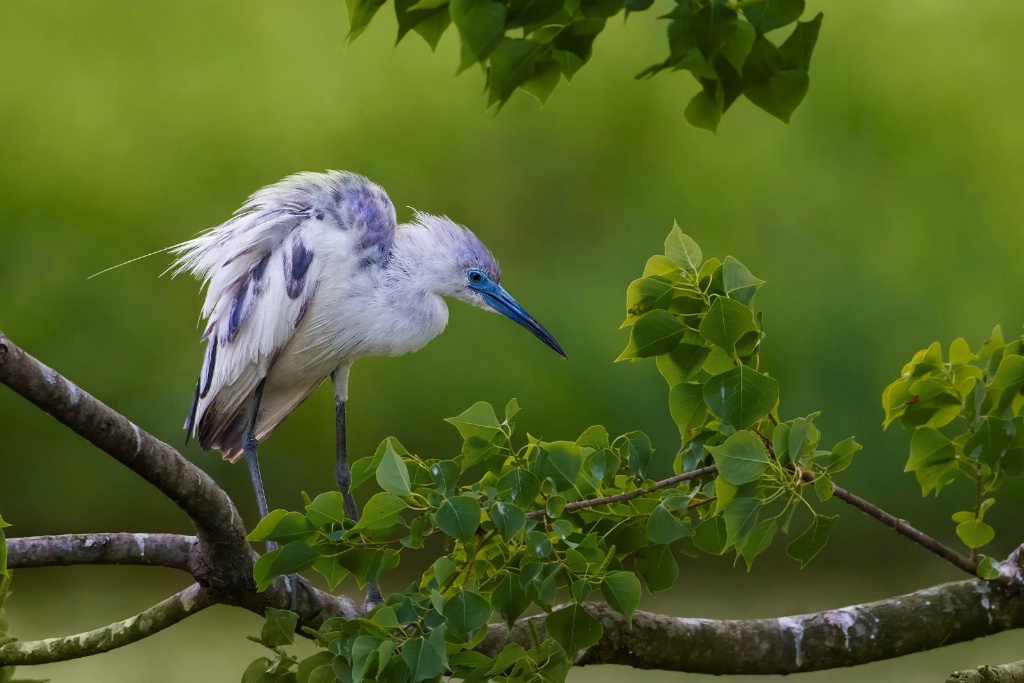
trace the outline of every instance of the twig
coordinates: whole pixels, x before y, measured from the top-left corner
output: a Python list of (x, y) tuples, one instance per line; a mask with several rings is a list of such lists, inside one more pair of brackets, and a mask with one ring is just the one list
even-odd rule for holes
[[(632, 500), (652, 492), (656, 491), (717, 472), (717, 468), (714, 464), (699, 469), (677, 475), (658, 481), (652, 486), (610, 496), (567, 503), (564, 510), (568, 512), (603, 505)], [(546, 510), (533, 510), (525, 516), (529, 519), (536, 519), (546, 515)]]
[[(895, 530), (899, 534), (909, 539), (972, 576), (977, 576), (978, 563), (952, 549), (917, 529), (905, 521), (894, 516), (875, 505), (833, 483), (834, 496)], [(801, 472), (801, 477), (805, 482), (812, 483), (816, 477), (812, 473), (805, 470)]]
[(72, 658), (99, 654), (146, 638), (212, 605), (215, 601), (210, 594), (197, 584), (195, 584), (131, 618), (88, 632), (70, 636), (34, 641), (15, 642), (0, 646), (0, 666), (36, 665), (62, 661)]

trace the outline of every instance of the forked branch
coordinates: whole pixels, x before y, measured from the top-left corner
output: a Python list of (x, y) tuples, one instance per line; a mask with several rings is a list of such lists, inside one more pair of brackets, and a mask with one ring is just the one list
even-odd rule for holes
[[(245, 540), (245, 530), (228, 496), (204, 473), (175, 451), (21, 350), (0, 333), (0, 380), (154, 485), (188, 514), (197, 530), (197, 537), (166, 534), (93, 534), (9, 539), (11, 568), (80, 564), (148, 564), (188, 571), (198, 583), (130, 619), (79, 635), (0, 646), (0, 666), (54, 662), (101, 653), (144, 638), (215, 603), (236, 605), (262, 615), (268, 607), (297, 611), (300, 625), (317, 628), (329, 617), (357, 618), (364, 613), (351, 599), (320, 591), (303, 582), (278, 581), (263, 593), (257, 593), (252, 580), (254, 552)], [(939, 586), (897, 598), (815, 614), (761, 620), (727, 621), (681, 618), (636, 611), (631, 628), (623, 617), (600, 603), (585, 607), (602, 621), (605, 633), (600, 643), (578, 655), (578, 664), (623, 664), (639, 668), (721, 674), (782, 674), (855, 665), (930, 649), (1024, 626), (1024, 603), (1019, 570), (1020, 552), (1005, 561), (1002, 583), (973, 580)], [(935, 552), (945, 547), (906, 524), (837, 487), (837, 496), (966, 571), (974, 571), (953, 552)], [(510, 641), (531, 645), (530, 623), (543, 633), (542, 616), (519, 621), (512, 630), (494, 624), (479, 649), (493, 655)], [(714, 465), (655, 484), (660, 488), (716, 472)], [(572, 504), (580, 508), (616, 501), (596, 499)], [(625, 495), (636, 498), (648, 491), (639, 490)]]

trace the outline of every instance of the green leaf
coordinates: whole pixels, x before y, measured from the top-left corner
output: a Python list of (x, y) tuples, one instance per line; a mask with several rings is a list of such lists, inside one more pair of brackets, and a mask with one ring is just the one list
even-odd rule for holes
[(680, 383), (671, 388), (669, 395), (669, 406), (671, 415), (679, 430), (682, 441), (687, 442), (690, 437), (690, 430), (696, 429), (704, 424), (708, 415), (703, 396), (703, 385), (695, 383)]
[(678, 576), (679, 570), (678, 564), (668, 545), (650, 545), (637, 551), (635, 555), (635, 566), (643, 578), (648, 588), (652, 592), (666, 590), (674, 584)]
[[(482, 61), (496, 48), (504, 34), (506, 8), (503, 4), (486, 0), (452, 0), (450, 7), (451, 17), (459, 32), (466, 53), (473, 61)], [(465, 56), (461, 68), (467, 68), (472, 62), (467, 63)]]
[(481, 517), (481, 506), (475, 497), (467, 495), (461, 495), (445, 499), (435, 514), (435, 523), (442, 532), (465, 543), (470, 543), (479, 526)]
[(333, 527), (341, 528), (346, 518), (344, 496), (338, 491), (330, 491), (320, 494), (305, 508), (307, 512), (306, 518), (316, 527), (322, 530), (328, 530)]
[(595, 425), (586, 429), (576, 441), (576, 446), (581, 447), (587, 447), (595, 449), (608, 449), (610, 440), (606, 428), (600, 425)]
[(376, 478), (378, 483), (384, 491), (401, 497), (411, 496), (410, 479), (408, 469), (406, 464), (389, 443), (381, 460), (376, 470)]
[(654, 309), (668, 309), (675, 291), (673, 285), (662, 277), (654, 276), (652, 277), (644, 277), (633, 281), (627, 289), (626, 311), (628, 316), (622, 326), (627, 326), (634, 323), (641, 316)]
[(504, 411), (505, 423), (510, 424), (512, 419), (520, 412), (520, 407), (517, 398), (512, 398), (506, 405)]
[(666, 256), (679, 267), (696, 273), (702, 262), (702, 253), (700, 248), (694, 240), (682, 232), (677, 222), (673, 227), (665, 241), (664, 250)]
[(492, 675), (500, 674), (519, 662), (524, 659), (529, 659), (529, 655), (523, 647), (517, 643), (512, 642), (506, 645), (500, 654), (495, 658), (493, 666), (488, 673)]
[(980, 548), (993, 540), (995, 535), (994, 529), (989, 525), (979, 520), (970, 520), (958, 524), (955, 531), (963, 543), (972, 549)]
[(779, 52), (782, 59), (782, 66), (789, 69), (799, 69), (805, 71), (809, 69), (812, 54), (816, 44), (824, 14), (819, 12), (812, 20), (805, 22), (798, 22), (792, 33), (780, 47)]
[(793, 113), (803, 100), (809, 87), (809, 77), (807, 71), (792, 69), (777, 72), (767, 80), (750, 86), (744, 91), (744, 95), (755, 105), (784, 122), (788, 123)]
[(294, 612), (267, 607), (266, 620), (261, 632), (260, 641), (268, 647), (275, 647), (293, 644), (299, 616)]
[(332, 592), (350, 572), (347, 568), (338, 563), (336, 555), (324, 555), (317, 558), (312, 565), (313, 569), (325, 577)]
[(511, 573), (505, 573), (503, 577), (496, 585), (491, 595), (491, 603), (495, 611), (503, 617), (509, 627), (526, 611), (530, 604), (529, 596), (521, 584), (518, 576)]
[(258, 591), (263, 592), (278, 576), (295, 573), (312, 566), (314, 562), (319, 556), (316, 550), (302, 541), (292, 541), (279, 549), (269, 552), (258, 559), (254, 567), (254, 577), (257, 583)]
[(803, 13), (805, 6), (805, 0), (761, 0), (761, 1), (743, 5), (743, 13), (747, 20), (762, 34), (787, 25), (797, 20)]
[[(738, 366), (728, 371), (709, 378), (704, 386), (704, 402), (712, 413), (738, 430), (747, 429), (769, 414), (778, 402), (779, 396), (778, 384), (775, 379), (746, 366)], [(792, 448), (790, 457), (794, 457)]]
[(574, 604), (551, 613), (545, 621), (548, 632), (570, 657), (581, 650), (591, 647), (599, 641), (603, 632), (603, 628), (599, 620), (592, 616), (579, 605)]
[(654, 356), (669, 352), (676, 346), (686, 330), (685, 326), (672, 314), (665, 310), (657, 309), (646, 313), (636, 320), (631, 330), (631, 338), (626, 348), (615, 361)]
[(937, 430), (927, 427), (916, 429), (911, 439), (910, 456), (905, 467), (905, 472), (914, 472), (925, 496), (933, 490), (937, 492), (952, 479), (951, 471), (956, 469), (956, 449), (952, 442)]
[(766, 519), (759, 522), (740, 543), (737, 548), (744, 560), (749, 572), (755, 558), (770, 546), (778, 527), (775, 519)]
[(628, 468), (638, 476), (647, 479), (654, 452), (649, 438), (644, 433), (637, 431), (626, 433), (621, 437), (625, 442), (625, 446)]
[(582, 466), (582, 453), (580, 447), (570, 441), (557, 441), (555, 442), (541, 442), (540, 446), (546, 454), (540, 476), (552, 478), (560, 491), (572, 488), (576, 481)]
[(384, 0), (346, 0), (349, 16), (350, 29), (347, 40), (351, 41), (358, 37), (363, 32), (370, 21), (375, 14), (384, 3)]
[(468, 441), (472, 438), (479, 438), (485, 441), (489, 441), (502, 430), (493, 408), (489, 403), (481, 401), (476, 403), (459, 415), (445, 420), (456, 427), (463, 439)]
[(711, 347), (685, 343), (680, 343), (671, 351), (656, 357), (656, 363), (659, 371), (665, 379), (670, 387), (693, 378), (701, 372), (703, 366), (711, 351)]
[(805, 567), (820, 551), (826, 543), (838, 518), (821, 515), (815, 515), (810, 526), (806, 531), (787, 546), (787, 555), (801, 562), (801, 568)]
[(468, 590), (461, 590), (454, 596), (448, 599), (444, 606), (443, 614), (449, 627), (457, 633), (466, 635), (486, 625), (490, 618), (491, 612), (491, 605), (483, 596)]
[(707, 89), (700, 90), (693, 96), (684, 110), (684, 118), (694, 127), (716, 132), (724, 110), (724, 97), (719, 87), (709, 93)]
[(277, 541), (284, 544), (297, 540), (306, 541), (316, 537), (316, 528), (309, 522), (305, 516), (297, 512), (287, 512), (283, 510), (274, 510), (267, 515), (247, 537), (248, 541)]
[(699, 331), (704, 338), (722, 348), (731, 354), (737, 341), (747, 329), (753, 320), (753, 315), (749, 309), (741, 303), (725, 297), (717, 297), (704, 317), (700, 324)]
[[(298, 663), (296, 675), (296, 683), (335, 683), (336, 679), (331, 669), (331, 665), (335, 659), (335, 655), (330, 652), (322, 650), (302, 660)], [(325, 676), (317, 670), (324, 670), (330, 676)]]
[(988, 580), (993, 580), (999, 578), (1001, 573), (1001, 564), (992, 558), (987, 556), (982, 556), (977, 569), (977, 575), (981, 578)]
[(749, 431), (738, 431), (719, 446), (706, 446), (707, 450), (711, 453), (721, 475), (730, 483), (738, 486), (755, 480), (762, 474), (767, 467), (769, 462), (768, 455), (761, 441)]
[(632, 623), (632, 616), (639, 604), (641, 597), (641, 585), (638, 579), (632, 572), (624, 571), (612, 571), (607, 574), (601, 584), (601, 591), (606, 601), (610, 607), (624, 616), (630, 627)]
[(488, 511), (497, 531), (506, 541), (510, 541), (524, 529), (526, 521), (525, 512), (515, 504), (502, 502), (496, 502)]
[(411, 674), (410, 683), (416, 683), (436, 677), (442, 672), (444, 664), (440, 654), (432, 643), (421, 637), (407, 639), (402, 648), (402, 657)]
[(722, 554), (728, 546), (726, 525), (724, 519), (720, 516), (714, 516), (704, 520), (696, 527), (693, 539), (694, 545), (699, 549), (709, 554), (718, 555)]
[(666, 544), (671, 543), (685, 536), (691, 535), (690, 530), (685, 527), (681, 521), (674, 517), (664, 504), (658, 504), (648, 518), (646, 533), (650, 542), (658, 544)]
[(346, 550), (335, 557), (337, 562), (350, 571), (362, 588), (366, 583), (376, 584), (381, 574), (398, 566), (399, 562), (399, 552), (391, 549), (356, 547)]
[(733, 500), (725, 509), (722, 516), (725, 522), (727, 532), (726, 545), (737, 545), (750, 534), (757, 522), (760, 504), (756, 498), (739, 498)]
[(391, 529), (397, 523), (400, 512), (408, 507), (407, 503), (392, 493), (383, 492), (376, 494), (370, 498), (354, 528), (375, 531)]
[(853, 437), (849, 437), (835, 445), (832, 450), (830, 456), (822, 461), (821, 465), (825, 467), (828, 474), (834, 474), (844, 470), (851, 464), (854, 454), (863, 447), (855, 441)]
[(387, 437), (378, 446), (373, 456), (356, 459), (351, 465), (352, 485), (353, 491), (374, 476), (376, 469), (389, 446), (401, 456), (410, 454), (395, 437)]
[(498, 490), (509, 490), (512, 502), (522, 505), (527, 506), (536, 498), (540, 491), (540, 482), (536, 475), (524, 468), (514, 468), (500, 478), (497, 483)]
[(743, 264), (731, 256), (727, 256), (722, 267), (723, 289), (730, 298), (743, 304), (749, 306), (754, 296), (764, 281), (753, 276)]

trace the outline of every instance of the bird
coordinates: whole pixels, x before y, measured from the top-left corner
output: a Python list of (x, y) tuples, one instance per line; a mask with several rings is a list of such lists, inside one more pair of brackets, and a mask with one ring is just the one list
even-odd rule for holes
[(335, 477), (349, 519), (358, 519), (358, 509), (352, 493), (346, 434), (349, 371), (358, 359), (369, 356), (400, 355), (417, 351), (444, 330), (448, 321), (447, 299), (454, 299), (502, 315), (518, 323), (561, 356), (567, 356), (555, 338), (502, 287), (498, 261), (474, 233), (446, 217), (415, 211), (411, 221), (399, 226), (394, 206), (382, 187), (356, 173), (332, 170), (292, 174), (253, 193), (227, 221), (171, 248), (174, 275), (188, 272), (207, 289), (200, 317), (206, 323), (202, 338), (207, 344), (186, 425), (186, 439), (195, 438), (203, 450), (219, 450), (227, 461), (246, 460), (261, 517), (267, 517), (268, 508), (259, 466), (258, 446), (329, 376), (334, 388), (336, 441)]

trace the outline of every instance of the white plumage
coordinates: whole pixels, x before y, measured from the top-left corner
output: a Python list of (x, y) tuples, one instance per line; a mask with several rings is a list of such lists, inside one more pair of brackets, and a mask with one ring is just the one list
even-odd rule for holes
[(255, 192), (230, 220), (175, 248), (175, 274), (188, 271), (204, 282), (207, 292), (203, 310), (207, 350), (186, 429), (206, 449), (217, 448), (232, 462), (242, 456), (253, 408), (257, 409), (252, 437), (263, 441), (320, 383), (335, 371), (337, 400), (344, 406), (349, 366), (361, 356), (396, 355), (418, 350), (443, 330), (448, 318), (445, 296), (502, 313), (522, 324), (561, 354), (558, 343), (499, 286), (500, 274), (494, 257), (470, 231), (446, 218), (417, 212), (413, 222), (398, 227), (394, 207), (383, 189), (359, 175), (329, 170), (326, 174), (300, 173)]

